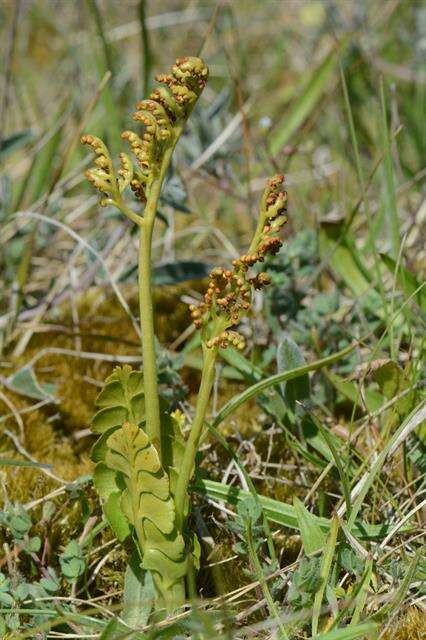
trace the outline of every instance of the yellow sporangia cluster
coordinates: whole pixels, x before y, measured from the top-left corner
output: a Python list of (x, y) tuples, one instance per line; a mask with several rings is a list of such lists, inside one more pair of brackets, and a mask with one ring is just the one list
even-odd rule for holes
[(102, 194), (101, 205), (114, 204), (118, 205), (121, 201), (121, 194), (129, 185), (138, 200), (145, 202), (152, 183), (161, 173), (163, 160), (168, 150), (172, 151), (182, 131), (183, 127), (207, 81), (208, 70), (202, 59), (195, 57), (183, 57), (177, 59), (169, 75), (158, 75), (155, 80), (166, 85), (157, 88), (144, 100), (138, 103), (132, 118), (137, 122), (141, 122), (145, 127), (142, 136), (131, 130), (124, 131), (120, 137), (128, 142), (136, 161), (136, 167), (126, 153), (119, 154), (120, 168), (116, 171), (106, 146), (101, 139), (91, 135), (83, 135), (81, 142), (91, 147), (96, 156), (95, 166), (86, 171), (86, 176), (90, 183)]
[(263, 289), (270, 281), (268, 274), (264, 272), (249, 276), (249, 269), (264, 261), (267, 255), (275, 255), (283, 244), (278, 233), (287, 220), (285, 215), (287, 195), (283, 188), (284, 178), (281, 174), (268, 180), (261, 202), (258, 228), (248, 253), (233, 261), (231, 269), (216, 268), (210, 274), (210, 281), (202, 302), (190, 307), (191, 317), (196, 327), (201, 330), (202, 337), (207, 347), (211, 348), (216, 347), (225, 348), (230, 345), (240, 349), (244, 349), (244, 338), (236, 332), (229, 329), (239, 323), (243, 314), (247, 313), (250, 308), (253, 290)]

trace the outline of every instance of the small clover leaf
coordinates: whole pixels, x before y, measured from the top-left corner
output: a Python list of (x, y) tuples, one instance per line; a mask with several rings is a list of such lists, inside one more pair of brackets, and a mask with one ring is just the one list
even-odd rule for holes
[(54, 514), (56, 510), (56, 507), (54, 503), (50, 501), (48, 501), (43, 504), (42, 513), (42, 520), (46, 522), (50, 520)]
[(5, 592), (0, 592), (0, 603), (5, 606), (9, 606), (13, 605), (14, 601), (14, 598), (9, 593)]
[(40, 581), (40, 585), (44, 588), (46, 592), (50, 593), (54, 593), (58, 591), (60, 587), (59, 579), (54, 569), (49, 566), (48, 571), (49, 577), (43, 577)]
[(23, 545), (23, 550), (27, 553), (35, 553), (39, 551), (41, 547), (41, 540), (39, 536), (34, 536), (36, 537), (29, 538), (27, 542), (26, 540), (24, 547)]
[(63, 575), (69, 583), (75, 582), (83, 573), (85, 569), (85, 561), (82, 554), (82, 550), (79, 544), (76, 540), (71, 540), (66, 546), (59, 559)]
[(30, 584), (25, 582), (21, 582), (17, 587), (15, 591), (16, 600), (23, 601), (29, 598), (30, 594)]
[(3, 511), (1, 522), (9, 528), (14, 539), (18, 540), (22, 540), (29, 531), (32, 526), (32, 521), (28, 514), (22, 505), (18, 504), (13, 506), (12, 505)]
[(6, 578), (4, 574), (0, 572), (0, 602), (2, 605), (9, 606), (13, 604), (14, 600), (11, 594), (9, 593), (11, 586), (10, 580)]

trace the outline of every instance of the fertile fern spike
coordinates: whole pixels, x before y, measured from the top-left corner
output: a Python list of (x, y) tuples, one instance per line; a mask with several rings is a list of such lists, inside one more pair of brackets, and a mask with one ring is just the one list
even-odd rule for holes
[(120, 153), (119, 157), (120, 163), (120, 168), (116, 174), (108, 150), (102, 140), (96, 136), (88, 135), (84, 135), (81, 139), (82, 144), (90, 146), (96, 156), (95, 163), (95, 167), (86, 171), (86, 177), (91, 184), (104, 195), (100, 202), (102, 207), (111, 202), (119, 202), (123, 191), (131, 183), (133, 176), (133, 166), (129, 157), (124, 153)]
[(129, 185), (138, 200), (145, 202), (153, 181), (161, 175), (163, 161), (167, 150), (172, 151), (182, 131), (183, 125), (190, 114), (207, 81), (208, 70), (201, 58), (193, 57), (178, 58), (169, 75), (158, 75), (155, 80), (167, 86), (155, 89), (148, 98), (138, 103), (133, 118), (136, 122), (141, 122), (145, 128), (142, 137), (131, 130), (124, 131), (120, 137), (128, 142), (138, 166), (134, 168), (130, 159), (125, 153), (120, 154), (120, 168), (116, 173), (109, 153), (103, 141), (94, 136), (86, 135), (81, 138), (81, 142), (90, 146), (96, 155), (95, 166), (86, 172), (87, 179), (102, 194), (101, 205), (114, 204), (120, 208), (122, 191)]
[(182, 130), (183, 125), (190, 114), (196, 102), (206, 83), (208, 76), (208, 70), (201, 59), (194, 57), (178, 58), (169, 75), (158, 75), (155, 80), (168, 86), (155, 89), (149, 97), (136, 105), (136, 111), (133, 115), (134, 120), (143, 124), (145, 128), (142, 138), (132, 131), (123, 131), (122, 138), (128, 141), (138, 163), (140, 171), (134, 178), (131, 186), (135, 193), (147, 189), (161, 170), (161, 160), (167, 148), (173, 148)]
[(249, 268), (264, 261), (266, 256), (276, 254), (282, 245), (278, 233), (287, 220), (285, 215), (287, 195), (283, 188), (284, 176), (278, 175), (268, 180), (261, 202), (258, 226), (248, 253), (233, 261), (231, 269), (216, 268), (210, 274), (210, 281), (202, 302), (198, 305), (191, 305), (190, 310), (194, 325), (200, 330), (203, 341), (207, 348), (225, 348), (231, 345), (239, 349), (244, 349), (244, 339), (235, 331), (229, 329), (239, 324), (242, 316), (250, 310), (253, 290), (259, 290), (265, 287), (270, 281), (268, 274), (261, 272), (256, 275), (249, 275)]
[(201, 335), (203, 360), (202, 376), (194, 416), (185, 449), (174, 493), (178, 525), (185, 522), (188, 486), (194, 470), (194, 462), (205, 427), (205, 418), (215, 378), (215, 363), (219, 348), (225, 348), (231, 345), (239, 349), (244, 348), (244, 339), (233, 329), (250, 309), (254, 290), (263, 288), (270, 280), (266, 273), (250, 273), (251, 268), (264, 261), (266, 256), (276, 254), (282, 244), (278, 234), (286, 219), (285, 215), (287, 194), (283, 189), (284, 177), (279, 175), (268, 180), (261, 202), (258, 224), (247, 254), (232, 262), (232, 269), (215, 269), (211, 272), (209, 285), (203, 300), (199, 305), (190, 307), (192, 318)]

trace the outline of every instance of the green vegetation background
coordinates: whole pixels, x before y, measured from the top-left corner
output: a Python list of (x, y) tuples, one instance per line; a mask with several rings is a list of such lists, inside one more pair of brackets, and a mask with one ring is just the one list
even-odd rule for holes
[[(163, 195), (155, 244), (157, 335), (164, 347), (160, 352), (162, 392), (191, 412), (201, 361), (191, 334), (187, 304), (199, 296), (210, 265), (225, 266), (245, 248), (256, 221), (257, 202), (268, 174), (285, 173), (290, 206), (283, 250), (267, 267), (274, 282), (243, 329), (249, 344), (244, 361), (227, 356), (213, 402), (214, 412), (263, 377), (332, 355), (357, 341), (357, 348), (334, 365), (273, 393), (252, 398), (221, 422), (219, 429), (253, 480), (258, 493), (290, 505), (296, 495), (314, 515), (330, 517), (411, 414), (420, 417), (424, 364), (425, 257), (424, 238), (425, 202), (426, 10), (422, 3), (403, 0), (364, 2), (284, 0), (182, 1), (13, 1), (0, 3), (0, 57), (2, 64), (0, 107), (0, 441), (2, 501), (0, 603), (15, 610), (5, 615), (8, 632), (47, 622), (49, 612), (19, 613), (20, 602), (53, 594), (82, 599), (63, 606), (85, 609), (101, 598), (99, 618), (106, 625), (107, 610), (120, 602), (125, 554), (105, 529), (96, 534), (101, 512), (87, 477), (91, 474), (89, 426), (98, 389), (115, 364), (141, 361), (136, 325), (136, 240), (131, 226), (110, 209), (102, 209), (83, 178), (88, 159), (77, 141), (84, 131), (101, 136), (115, 154), (120, 147), (120, 131), (129, 127), (133, 106), (150, 89), (155, 73), (164, 72), (178, 55), (202, 55), (210, 68), (210, 80), (176, 153), (176, 161)], [(380, 638), (412, 639), (424, 629), (419, 570), (411, 564), (421, 546), (425, 457), (424, 424), (420, 421), (376, 475), (361, 508), (363, 522), (399, 524), (405, 517), (411, 532), (396, 532), (384, 547), (391, 565), (376, 563), (365, 610), (366, 620), (378, 611), (381, 594), (388, 594), (389, 610), (382, 611)], [(198, 587), (206, 598), (230, 593), (250, 583), (244, 549), (231, 546), (245, 533), (229, 526), (227, 514), (198, 497), (195, 504), (198, 530), (215, 548), (205, 546)], [(311, 606), (316, 584), (300, 554), (306, 552), (298, 530), (278, 527), (274, 536), (284, 578), (297, 570), (290, 593), (285, 582), (276, 586), (276, 597), (292, 614)], [(210, 479), (246, 487), (239, 470), (221, 445), (214, 441), (204, 449), (203, 474)], [(266, 621), (265, 608), (255, 606), (259, 586), (236, 601), (241, 626)], [(344, 599), (366, 573), (365, 557), (360, 566), (335, 563), (348, 575), (334, 599)], [(343, 469), (338, 466), (317, 422), (331, 435)], [(209, 566), (220, 560), (225, 563), (219, 582)], [(268, 574), (267, 549), (259, 547)], [(21, 584), (20, 600), (9, 594)], [(220, 499), (211, 485), (210, 498)], [(308, 634), (302, 622), (297, 632)]]

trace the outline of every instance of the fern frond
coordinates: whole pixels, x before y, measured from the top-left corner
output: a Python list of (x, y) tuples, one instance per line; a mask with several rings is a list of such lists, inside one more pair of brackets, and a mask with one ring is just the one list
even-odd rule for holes
[(106, 464), (111, 470), (120, 472), (123, 476), (126, 487), (121, 498), (121, 508), (129, 522), (134, 528), (143, 554), (142, 567), (152, 572), (155, 584), (166, 602), (171, 589), (187, 572), (187, 564), (184, 539), (175, 526), (175, 511), (173, 498), (170, 492), (169, 479), (160, 462), (156, 448), (150, 442), (146, 433), (135, 424), (130, 422), (125, 422), (122, 427), (113, 433), (107, 440)]
[(96, 401), (99, 410), (93, 418), (92, 429), (101, 436), (93, 447), (92, 458), (97, 463), (94, 473), (94, 484), (101, 498), (105, 516), (118, 539), (122, 542), (134, 529), (138, 542), (143, 568), (152, 572), (156, 587), (166, 608), (173, 606), (169, 601), (175, 584), (187, 573), (187, 556), (183, 537), (175, 525), (175, 508), (173, 494), (179, 467), (184, 453), (183, 416), (179, 411), (171, 414), (163, 401), (161, 409), (163, 466), (160, 461), (157, 450), (150, 441), (145, 431), (145, 412), (143, 374), (125, 366), (116, 368), (108, 378)]

